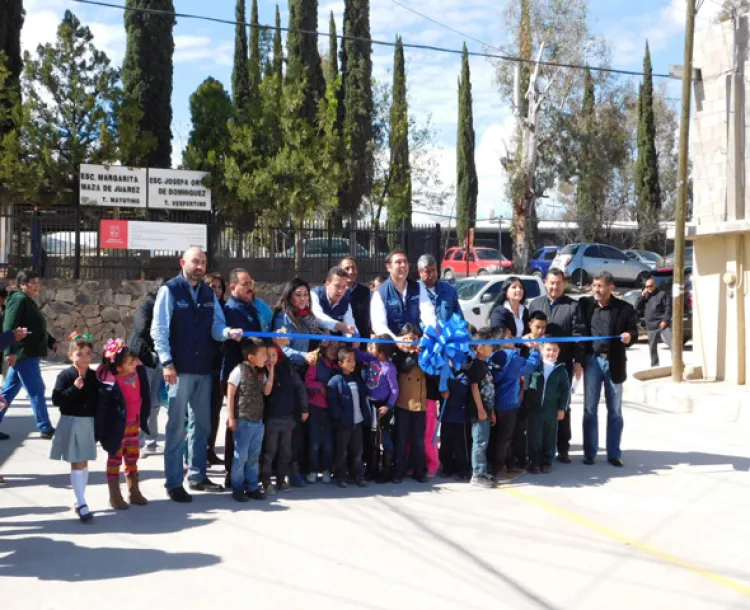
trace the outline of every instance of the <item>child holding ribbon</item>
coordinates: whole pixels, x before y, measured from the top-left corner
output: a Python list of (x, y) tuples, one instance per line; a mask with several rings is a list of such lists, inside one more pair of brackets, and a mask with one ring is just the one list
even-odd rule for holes
[(71, 467), (71, 485), (76, 499), (74, 508), (80, 520), (85, 523), (94, 518), (85, 498), (85, 490), (88, 480), (88, 461), (96, 459), (95, 419), (98, 396), (98, 385), (95, 371), (90, 368), (93, 355), (93, 337), (89, 334), (81, 334), (74, 330), (69, 336), (70, 341), (68, 353), (72, 366), (59, 373), (52, 394), (52, 403), (60, 408), (61, 415), (52, 444), (50, 452), (50, 459), (67, 461)]
[(150, 390), (146, 369), (120, 338), (109, 340), (105, 346), (102, 363), (97, 372), (100, 388), (97, 416), (98, 439), (109, 455), (107, 462), (107, 479), (109, 490), (109, 505), (120, 511), (129, 507), (121, 494), (119, 481), (121, 465), (124, 459), (130, 504), (145, 505), (147, 501), (140, 491), (137, 463), (140, 455), (140, 429), (149, 434), (148, 421), (150, 410)]

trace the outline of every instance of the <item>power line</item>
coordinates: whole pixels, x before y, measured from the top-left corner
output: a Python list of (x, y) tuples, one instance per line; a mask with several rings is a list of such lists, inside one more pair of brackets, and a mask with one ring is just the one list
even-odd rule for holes
[[(270, 31), (276, 30), (275, 26), (260, 24), (252, 24), (214, 17), (138, 7), (128, 7), (98, 0), (72, 0), (80, 4), (97, 6), (126, 11), (130, 11), (211, 22), (234, 26), (239, 25)], [(549, 67), (582, 70), (631, 76), (643, 76), (644, 72), (605, 67), (544, 61), (539, 61), (540, 65)], [(478, 57), (518, 63), (537, 64), (536, 60), (510, 56), (473, 51), (468, 51), (468, 55)], [(422, 50), (457, 55), (463, 55), (463, 50), (427, 45), (404, 42), (402, 46), (409, 49)], [(337, 35), (336, 39), (367, 43), (372, 45), (390, 47), (397, 46), (394, 42), (344, 35)], [(319, 32), (285, 27), (281, 27), (280, 30), (305, 35), (320, 36)], [(670, 74), (654, 73), (651, 77), (658, 78), (671, 79)]]

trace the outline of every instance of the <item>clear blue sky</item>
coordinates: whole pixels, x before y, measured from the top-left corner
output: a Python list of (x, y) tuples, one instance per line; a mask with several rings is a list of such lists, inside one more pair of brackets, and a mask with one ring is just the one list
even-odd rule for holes
[[(667, 72), (669, 64), (681, 64), (684, 39), (684, 0), (590, 0), (591, 26), (595, 32), (604, 36), (612, 50), (612, 66), (640, 70), (645, 40), (649, 40), (655, 72)], [(234, 30), (232, 26), (179, 18), (174, 33), (176, 42), (173, 104), (174, 161), (178, 162), (190, 129), (188, 97), (207, 76), (214, 76), (230, 88)], [(444, 181), (454, 183), (457, 100), (456, 87), (460, 58), (456, 56), (406, 50), (411, 110), (418, 119), (431, 115), (438, 130), (438, 141), (433, 154), (439, 163)], [(508, 216), (509, 210), (504, 194), (505, 175), (497, 160), (512, 130), (510, 113), (495, 90), (493, 66), (486, 60), (476, 58), (471, 61), (479, 183), (479, 217), (486, 217), (492, 212)], [(23, 37), (24, 49), (35, 49), (37, 44), (54, 39), (55, 29), (67, 8), (92, 28), (97, 45), (119, 64), (124, 52), (125, 38), (122, 11), (83, 5), (71, 0), (24, 0), (27, 16)], [(491, 44), (501, 44), (503, 27), (503, 0), (398, 0), (409, 6), (468, 35)], [(462, 37), (396, 5), (392, 0), (371, 0), (372, 37), (392, 41), (398, 33), (408, 42), (459, 48), (464, 41)], [(174, 0), (176, 11), (234, 19), (234, 0)], [(329, 11), (334, 10), (340, 34), (343, 0), (322, 0), (319, 5), (320, 31), (327, 32)], [(374, 52), (374, 76), (384, 80), (392, 63), (392, 49), (377, 46)], [(718, 8), (718, 0), (706, 0), (698, 19), (699, 27), (705, 27)], [(273, 23), (275, 2), (260, 0), (259, 9), (261, 23)], [(679, 98), (679, 82), (670, 84), (670, 97)], [(287, 18), (287, 4), (281, 3), (283, 25)], [(479, 44), (467, 40), (470, 50), (482, 50)], [(327, 49), (327, 40), (321, 40), (321, 49)], [(126, 0), (108, 0), (123, 5)]]

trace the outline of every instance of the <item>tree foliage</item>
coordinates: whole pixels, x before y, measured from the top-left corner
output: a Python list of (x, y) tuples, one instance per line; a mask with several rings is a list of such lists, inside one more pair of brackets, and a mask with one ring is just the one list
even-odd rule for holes
[(2, 106), (0, 112), (5, 112), (5, 121), (0, 120), (0, 139), (7, 133), (13, 129), (13, 123), (10, 119), (10, 113), (20, 97), (20, 81), (23, 67), (21, 49), (21, 32), (24, 20), (24, 12), (21, 0), (1, 0), (0, 5), (0, 53), (3, 57), (3, 63), (5, 74), (3, 85), (4, 94), (0, 102)]
[(317, 31), (318, 21), (318, 0), (289, 0), (289, 31), (287, 39), (288, 67), (285, 82), (302, 88), (303, 102), (300, 106), (292, 104), (311, 125), (315, 122), (318, 112), (318, 104), (325, 94), (325, 83), (318, 46), (318, 36), (307, 34), (301, 32)]
[(392, 99), (390, 114), (389, 146), (390, 150), (390, 184), (388, 190), (387, 208), (389, 221), (401, 224), (402, 220), (410, 224), (412, 212), (412, 185), (409, 146), (409, 130), (407, 90), (404, 52), (402, 39), (398, 35), (394, 55)]
[(234, 115), (239, 120), (245, 116), (246, 109), (251, 105), (251, 91), (248, 58), (248, 43), (246, 23), (246, 7), (245, 0), (237, 0), (235, 10), (235, 31), (234, 52), (232, 76), (232, 97), (234, 105)]
[(475, 134), (473, 124), (473, 104), (468, 51), (464, 43), (462, 62), (462, 67), (459, 85), (457, 162), (457, 196), (456, 229), (459, 243), (463, 243), (469, 229), (475, 226), (477, 210), (478, 180), (475, 162)]
[(126, 7), (133, 9), (144, 8), (158, 10), (159, 14), (126, 9), (124, 16), (127, 39), (125, 56), (122, 69), (122, 78), (125, 94), (142, 112), (136, 124), (136, 139), (154, 136), (155, 145), (147, 149), (141, 146), (132, 146), (122, 151), (123, 164), (146, 167), (171, 168), (172, 134), (171, 127), (173, 115), (171, 101), (173, 86), (173, 59), (174, 49), (173, 30), (175, 22), (173, 0), (127, 0)]

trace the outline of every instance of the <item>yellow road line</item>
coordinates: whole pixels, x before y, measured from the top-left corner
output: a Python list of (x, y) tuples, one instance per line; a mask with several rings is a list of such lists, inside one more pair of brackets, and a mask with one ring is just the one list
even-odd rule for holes
[(549, 512), (565, 518), (586, 528), (633, 547), (647, 554), (696, 574), (743, 595), (750, 596), (750, 586), (738, 582), (700, 567), (687, 561), (592, 521), (563, 508), (513, 488), (500, 485), (500, 489), (516, 498), (533, 504)]

